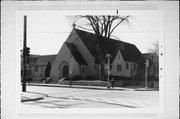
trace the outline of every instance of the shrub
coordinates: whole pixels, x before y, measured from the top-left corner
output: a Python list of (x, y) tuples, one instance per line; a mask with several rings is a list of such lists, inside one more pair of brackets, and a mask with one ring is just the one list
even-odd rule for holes
[[(29, 82), (34, 80), (31, 78), (26, 78), (26, 82)], [(21, 82), (23, 82), (23, 79), (21, 79)]]
[(133, 84), (129, 82), (124, 82), (123, 81), (122, 86), (131, 86)]
[(80, 80), (81, 80), (81, 76), (79, 75), (75, 76), (73, 76), (71, 80), (75, 81)]
[(91, 80), (89, 81), (94, 80), (95, 80), (97, 79), (93, 76), (88, 76), (87, 75), (86, 80)]
[(31, 78), (26, 78), (26, 81), (33, 81), (33, 79)]

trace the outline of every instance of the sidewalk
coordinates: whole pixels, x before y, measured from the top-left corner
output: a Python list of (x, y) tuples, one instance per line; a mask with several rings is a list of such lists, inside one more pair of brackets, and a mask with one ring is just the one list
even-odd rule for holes
[(46, 95), (44, 94), (32, 92), (21, 92), (21, 102), (25, 102), (32, 101), (45, 99), (43, 98), (46, 97)]
[(31, 83), (26, 85), (33, 86), (43, 86), (52, 87), (56, 87), (71, 88), (75, 88), (85, 89), (89, 89), (104, 90), (119, 90), (134, 91), (157, 91), (157, 89), (149, 88), (148, 89), (144, 88), (139, 88), (131, 87), (133, 88), (129, 87), (120, 87), (108, 88), (104, 86), (95, 86), (81, 85), (71, 85), (72, 86), (70, 87), (70, 85), (65, 85), (63, 84), (64, 85), (60, 84), (50, 84), (36, 83)]
[[(114, 90), (121, 91), (119, 90), (124, 91), (158, 91), (157, 89), (147, 88), (149, 89), (143, 88), (127, 87), (120, 87), (108, 88), (104, 86), (95, 86), (79, 85), (72, 85), (71, 87), (68, 85), (52, 84), (35, 83), (30, 83), (29, 85), (29, 83), (25, 85), (30, 86), (38, 86), (53, 87), (69, 88), (87, 89), (103, 90)], [(26, 102), (30, 101), (41, 100), (45, 98), (46, 97), (48, 96), (45, 94), (43, 94), (35, 92), (21, 92), (21, 102)]]

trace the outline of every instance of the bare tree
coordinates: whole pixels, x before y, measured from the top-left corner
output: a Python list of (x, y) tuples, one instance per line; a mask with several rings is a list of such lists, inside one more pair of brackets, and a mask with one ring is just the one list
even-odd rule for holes
[(149, 52), (150, 54), (148, 58), (150, 62), (150, 70), (153, 74), (154, 77), (158, 77), (157, 76), (159, 72), (159, 42), (154, 42), (153, 45), (154, 47), (150, 49), (149, 48)]
[(104, 78), (104, 70), (105, 58), (106, 54), (109, 54), (108, 46), (109, 38), (114, 36), (112, 34), (117, 27), (121, 24), (127, 22), (125, 23), (129, 23), (129, 14), (128, 16), (110, 15), (78, 15), (76, 16), (71, 16), (69, 17), (73, 22), (74, 25), (78, 27), (87, 31), (93, 31), (97, 37), (98, 41), (97, 39), (96, 47), (97, 55), (96, 60), (100, 66), (101, 64), (101, 76), (103, 80)]

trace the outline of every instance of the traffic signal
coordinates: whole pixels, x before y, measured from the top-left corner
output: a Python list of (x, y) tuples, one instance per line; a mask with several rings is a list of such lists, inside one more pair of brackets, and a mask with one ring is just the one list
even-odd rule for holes
[(29, 52), (30, 54), (30, 48), (29, 47), (25, 47), (24, 50), (24, 56), (29, 57), (30, 56)]

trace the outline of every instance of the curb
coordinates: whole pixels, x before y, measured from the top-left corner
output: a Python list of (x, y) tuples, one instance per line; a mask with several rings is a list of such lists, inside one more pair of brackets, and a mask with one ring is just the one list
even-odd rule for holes
[(71, 87), (67, 85), (55, 85), (51, 84), (53, 85), (49, 84), (27, 84), (30, 86), (38, 86), (51, 87), (55, 87), (70, 88), (74, 88), (85, 89), (89, 89), (104, 90), (115, 90), (119, 91), (117, 90), (131, 91), (158, 91), (160, 90), (152, 89), (146, 89), (148, 90), (144, 89), (138, 89), (134, 88), (136, 89), (130, 88), (114, 88), (100, 87), (95, 87), (91, 86), (93, 87), (88, 87), (76, 85), (71, 86)]
[(100, 88), (96, 87), (92, 87), (94, 86), (90, 87), (78, 86), (75, 85), (70, 87), (71, 86), (61, 85), (53, 85), (39, 84), (27, 84), (30, 86), (38, 86), (51, 87), (56, 87), (69, 88), (73, 88), (86, 89), (92, 89), (101, 90), (129, 90), (133, 91), (136, 89), (127, 89), (129, 88), (125, 89), (121, 88), (123, 89), (117, 89), (113, 88), (113, 89), (112, 88), (102, 87), (103, 88), (99, 87)]
[(27, 102), (32, 101), (41, 100), (45, 98), (36, 98), (34, 99), (26, 99), (28, 100), (24, 99), (26, 100), (21, 100), (21, 102)]
[(35, 92), (26, 92), (29, 93), (35, 94), (42, 95), (35, 98), (21, 99), (21, 102), (25, 102), (32, 101), (41, 100), (45, 98), (46, 97), (48, 97), (48, 95)]

